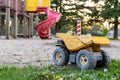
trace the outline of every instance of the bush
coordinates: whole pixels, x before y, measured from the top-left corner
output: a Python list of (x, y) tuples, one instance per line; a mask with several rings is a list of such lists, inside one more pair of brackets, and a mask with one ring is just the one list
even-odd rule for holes
[(104, 36), (106, 36), (108, 32), (108, 29), (106, 27), (104, 30), (103, 28), (103, 32)]
[(82, 28), (82, 34), (86, 34), (91, 32), (90, 31), (88, 28)]

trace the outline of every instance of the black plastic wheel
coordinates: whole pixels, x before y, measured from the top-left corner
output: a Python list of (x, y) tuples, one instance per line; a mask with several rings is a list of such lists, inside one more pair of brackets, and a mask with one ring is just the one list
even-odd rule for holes
[(56, 48), (53, 54), (53, 60), (56, 65), (59, 66), (67, 65), (69, 60), (69, 53), (68, 52), (65, 48), (59, 47), (57, 48)]
[(102, 61), (97, 63), (98, 67), (106, 67), (110, 65), (111, 60), (109, 55), (106, 51), (102, 50), (101, 49), (102, 59), (103, 57)]
[(103, 58), (103, 66), (107, 67), (108, 66), (110, 65), (111, 60), (109, 55), (106, 51), (102, 50), (101, 51)]
[(75, 62), (69, 62), (74, 65), (77, 63)]
[(96, 61), (97, 63), (96, 57), (95, 57), (93, 52), (86, 50), (80, 50), (77, 54), (76, 59), (76, 63), (79, 68), (84, 69), (91, 69), (96, 67)]

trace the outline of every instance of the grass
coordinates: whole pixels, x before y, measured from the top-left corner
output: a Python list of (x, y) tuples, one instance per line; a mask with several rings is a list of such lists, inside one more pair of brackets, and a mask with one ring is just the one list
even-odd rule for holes
[(14, 66), (8, 66), (4, 65), (0, 67), (0, 80), (119, 80), (120, 78), (120, 61), (118, 60), (112, 60), (110, 66), (106, 68), (99, 68), (95, 69), (83, 70), (79, 69), (76, 65), (58, 66), (55, 66), (53, 65), (40, 68), (41, 67), (30, 66), (24, 67), (22, 68)]

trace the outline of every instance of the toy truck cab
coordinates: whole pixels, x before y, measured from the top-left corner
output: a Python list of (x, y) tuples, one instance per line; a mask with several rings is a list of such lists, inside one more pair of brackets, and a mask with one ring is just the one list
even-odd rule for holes
[(101, 49), (100, 45), (107, 44), (111, 43), (110, 42), (109, 39), (108, 39), (105, 37), (101, 37), (91, 36), (90, 34), (78, 36), (73, 35), (69, 35), (61, 33), (58, 33), (57, 36), (61, 39), (57, 41), (57, 47), (54, 52), (53, 55), (53, 60), (56, 65), (60, 66), (68, 64), (68, 62), (76, 64), (79, 68), (84, 69), (89, 69), (93, 68), (98, 67), (108, 66), (110, 63), (110, 57), (105, 51)]

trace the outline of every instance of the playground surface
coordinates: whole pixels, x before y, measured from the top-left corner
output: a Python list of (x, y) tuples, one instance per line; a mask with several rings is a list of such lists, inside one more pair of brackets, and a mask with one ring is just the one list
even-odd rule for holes
[[(16, 39), (12, 39), (8, 40), (4, 39), (0, 39), (0, 65), (6, 64), (9, 65), (15, 65), (20, 66), (20, 67), (29, 65), (38, 66), (43, 66), (49, 64), (53, 64), (52, 57), (53, 51), (55, 50), (56, 46), (55, 47), (56, 42), (58, 39), (59, 38), (54, 38), (47, 40), (43, 40), (37, 37), (33, 37), (35, 38), (27, 39), (20, 38)], [(111, 40), (111, 44), (103, 47), (102, 48), (107, 51), (110, 55), (112, 59), (120, 59), (120, 41), (116, 40)]]

